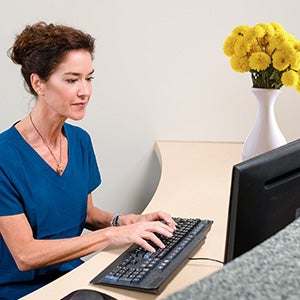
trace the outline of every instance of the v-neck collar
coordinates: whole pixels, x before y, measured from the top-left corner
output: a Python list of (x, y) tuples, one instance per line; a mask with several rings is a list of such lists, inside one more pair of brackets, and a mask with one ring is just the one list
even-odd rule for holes
[(68, 130), (66, 130), (66, 127), (64, 123), (63, 128), (63, 130), (66, 136), (68, 143), (68, 161), (65, 167), (63, 174), (61, 175), (58, 174), (57, 171), (52, 168), (39, 154), (24, 138), (21, 134), (16, 128), (15, 125), (19, 122), (16, 122), (12, 127), (12, 128), (19, 139), (32, 154), (36, 157), (40, 163), (41, 167), (48, 169), (51, 174), (52, 172), (52, 174), (60, 177), (63, 178), (65, 174), (68, 170), (69, 161), (70, 161), (69, 157), (70, 153), (69, 149), (70, 145), (69, 146)]

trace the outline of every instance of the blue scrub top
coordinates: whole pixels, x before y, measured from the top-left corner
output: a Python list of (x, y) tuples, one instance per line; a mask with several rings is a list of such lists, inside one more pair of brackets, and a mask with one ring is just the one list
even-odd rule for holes
[[(64, 129), (68, 142), (68, 163), (62, 176), (58, 175), (21, 136), (14, 126), (0, 134), (0, 216), (16, 215), (24, 213), (29, 221), (35, 239), (59, 239), (79, 236), (84, 228), (87, 212), (87, 197), (101, 182), (100, 175), (90, 137), (87, 132), (78, 127), (65, 123)], [(48, 267), (30, 271), (21, 272), (17, 267), (0, 233), (0, 299), (17, 299), (46, 284), (56, 278), (80, 265), (82, 261), (78, 259)]]

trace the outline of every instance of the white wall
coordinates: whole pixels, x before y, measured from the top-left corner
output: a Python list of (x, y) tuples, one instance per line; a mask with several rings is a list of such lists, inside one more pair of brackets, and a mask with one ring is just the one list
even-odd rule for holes
[[(87, 129), (92, 136), (104, 183), (94, 194), (95, 201), (102, 208), (116, 212), (140, 211), (152, 196), (159, 178), (159, 166), (153, 151), (154, 141), (160, 139), (215, 141), (243, 141), (254, 122), (256, 111), (256, 102), (250, 91), (250, 75), (235, 73), (230, 67), (228, 58), (222, 52), (223, 42), (235, 26), (242, 24), (254, 25), (259, 22), (275, 21), (281, 23), (285, 29), (300, 39), (299, 13), (300, 7), (300, 0), (291, 0), (283, 2), (278, 0), (261, 0), (243, 1), (239, 0), (217, 1), (181, 0), (43, 0), (16, 0), (11, 2), (7, 2), (0, 12), (0, 88), (1, 94), (0, 131), (5, 129), (18, 119), (23, 118), (28, 112), (28, 104), (31, 98), (24, 90), (19, 68), (7, 58), (6, 51), (12, 45), (15, 34), (19, 33), (26, 24), (42, 20), (47, 22), (62, 23), (80, 28), (96, 37), (97, 44), (95, 61), (96, 77), (94, 84), (94, 92), (86, 118), (78, 124)], [(281, 129), (288, 141), (296, 139), (300, 136), (300, 119), (298, 115), (300, 107), (300, 95), (293, 89), (284, 89), (275, 107)]]

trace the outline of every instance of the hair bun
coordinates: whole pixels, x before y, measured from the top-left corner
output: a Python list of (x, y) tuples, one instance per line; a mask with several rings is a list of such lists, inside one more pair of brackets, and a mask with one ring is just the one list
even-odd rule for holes
[(40, 43), (47, 35), (47, 26), (51, 26), (43, 22), (41, 22), (31, 25), (27, 25), (23, 31), (18, 35), (16, 35), (15, 43), (9, 50), (9, 55), (13, 62), (17, 64), (23, 65), (26, 60), (35, 50), (39, 48)]

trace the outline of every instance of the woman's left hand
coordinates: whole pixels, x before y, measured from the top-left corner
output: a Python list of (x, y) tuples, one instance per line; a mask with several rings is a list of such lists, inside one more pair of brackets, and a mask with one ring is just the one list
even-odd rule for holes
[(153, 212), (139, 215), (133, 214), (125, 215), (121, 216), (120, 223), (120, 225), (126, 225), (135, 223), (139, 222), (152, 221), (161, 221), (165, 222), (168, 226), (175, 230), (176, 228), (176, 223), (173, 219), (170, 214), (163, 211), (156, 211), (158, 212)]

